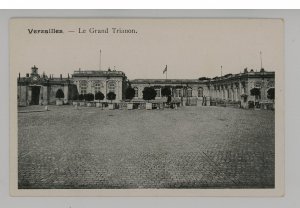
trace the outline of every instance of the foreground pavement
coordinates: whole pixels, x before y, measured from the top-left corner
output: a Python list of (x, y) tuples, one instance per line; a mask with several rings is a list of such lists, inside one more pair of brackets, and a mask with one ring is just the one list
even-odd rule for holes
[(26, 113), (18, 113), (19, 136), (18, 145), (18, 172), (19, 188), (93, 188), (97, 189), (110, 188), (270, 188), (274, 187), (274, 137), (275, 120), (273, 111), (262, 111), (215, 107), (185, 107), (177, 109), (151, 110), (103, 110), (92, 107), (84, 107), (77, 109), (70, 106), (49, 106), (49, 111), (39, 111), (44, 107), (38, 106), (32, 106), (20, 109)]

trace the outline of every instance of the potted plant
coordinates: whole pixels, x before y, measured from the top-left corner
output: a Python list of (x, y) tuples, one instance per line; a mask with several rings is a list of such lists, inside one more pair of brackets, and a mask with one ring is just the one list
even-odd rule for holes
[(60, 106), (63, 105), (63, 100), (60, 99), (64, 98), (64, 91), (63, 93), (62, 89), (58, 89), (56, 93), (56, 96), (57, 100), (56, 101), (56, 105)]
[(80, 94), (78, 97), (79, 102), (80, 106), (84, 106), (85, 105), (84, 98), (84, 94)]
[(143, 91), (143, 98), (146, 102), (147, 100), (146, 104), (146, 108), (147, 110), (151, 110), (152, 108), (152, 103), (148, 101), (155, 99), (156, 95), (156, 92), (154, 88), (152, 87), (145, 87)]
[[(125, 98), (131, 101), (134, 97), (135, 95), (135, 90), (130, 86), (126, 89), (125, 94)], [(127, 103), (127, 108), (128, 110), (132, 110), (133, 108), (133, 104), (134, 103), (131, 102)]]
[[(98, 100), (97, 104), (96, 102), (96, 107), (100, 107), (101, 102), (100, 104), (100, 101), (104, 99), (104, 97), (105, 97), (103, 93), (99, 91), (99, 93), (98, 91), (95, 95), (95, 100)], [(103, 103), (101, 106), (102, 106), (102, 110), (103, 108)]]
[(108, 107), (109, 107), (110, 110), (113, 110), (115, 107), (113, 103), (112, 104), (112, 101), (116, 99), (116, 94), (113, 92), (109, 92), (106, 97), (107, 97), (107, 99), (111, 101), (111, 103), (110, 103)]

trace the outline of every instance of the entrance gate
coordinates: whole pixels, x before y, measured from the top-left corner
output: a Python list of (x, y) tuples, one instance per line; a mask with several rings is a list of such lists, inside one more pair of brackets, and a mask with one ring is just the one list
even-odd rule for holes
[(31, 104), (34, 105), (39, 105), (39, 98), (40, 92), (40, 88), (39, 86), (36, 86), (32, 87), (32, 95)]

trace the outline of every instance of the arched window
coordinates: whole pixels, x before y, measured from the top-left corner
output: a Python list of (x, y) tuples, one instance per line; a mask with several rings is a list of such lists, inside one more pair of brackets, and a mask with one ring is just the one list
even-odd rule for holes
[(113, 81), (109, 81), (111, 82), (108, 82), (107, 86), (108, 90), (108, 92), (115, 92), (115, 82)]
[(159, 88), (157, 88), (155, 89), (156, 93), (156, 97), (161, 97), (161, 89)]
[(203, 89), (204, 88), (200, 87), (198, 89), (198, 97), (203, 97)]
[(85, 81), (81, 81), (80, 84), (80, 93), (83, 94), (87, 94), (87, 82)]
[(99, 83), (95, 83), (94, 87), (95, 89), (95, 93), (100, 92), (101, 86), (101, 84)]
[(138, 97), (138, 88), (136, 87), (134, 87), (135, 93), (135, 97)]

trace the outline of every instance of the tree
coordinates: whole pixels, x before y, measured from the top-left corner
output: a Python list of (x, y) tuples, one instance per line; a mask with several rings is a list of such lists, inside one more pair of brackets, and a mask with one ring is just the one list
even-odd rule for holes
[(170, 87), (164, 87), (163, 89), (162, 87), (161, 94), (163, 97), (169, 97), (171, 95), (171, 91)]
[(154, 88), (152, 87), (145, 87), (143, 91), (143, 99), (146, 100), (151, 100), (155, 99), (157, 93), (156, 92)]
[(88, 101), (89, 97), (88, 99), (89, 95), (87, 94), (82, 95), (84, 96), (84, 100), (87, 101)]
[(78, 100), (78, 98), (79, 94), (76, 86), (71, 86), (73, 85), (69, 86), (70, 87), (69, 92), (69, 94), (73, 101), (74, 100)]
[(99, 91), (99, 93), (98, 91), (95, 95), (95, 100), (103, 100), (105, 96), (104, 95), (103, 93)]
[(267, 98), (273, 100), (275, 99), (275, 88), (270, 88), (267, 92)]
[(81, 93), (78, 97), (78, 98), (80, 101), (84, 100), (84, 95), (82, 94)]
[(203, 81), (204, 80), (209, 80), (209, 78), (205, 77), (201, 77), (197, 80)]
[(112, 100), (115, 100), (116, 98), (116, 94), (113, 92), (109, 92), (107, 95), (107, 99), (111, 101), (112, 104)]
[(56, 98), (60, 99), (63, 98), (64, 98), (64, 91), (63, 93), (62, 89), (58, 89), (56, 93)]
[(169, 104), (171, 101), (171, 91), (170, 87), (164, 87), (163, 89), (162, 87), (161, 93), (163, 97), (167, 97), (167, 103)]
[(130, 86), (126, 89), (125, 94), (125, 98), (130, 100), (134, 98), (135, 94), (135, 90)]
[(77, 100), (79, 96), (78, 97), (78, 93), (74, 92), (76, 93), (74, 93), (72, 98), (74, 99), (72, 100)]
[(94, 99), (94, 94), (90, 93), (86, 94), (85, 95), (85, 100), (88, 101), (93, 101)]

